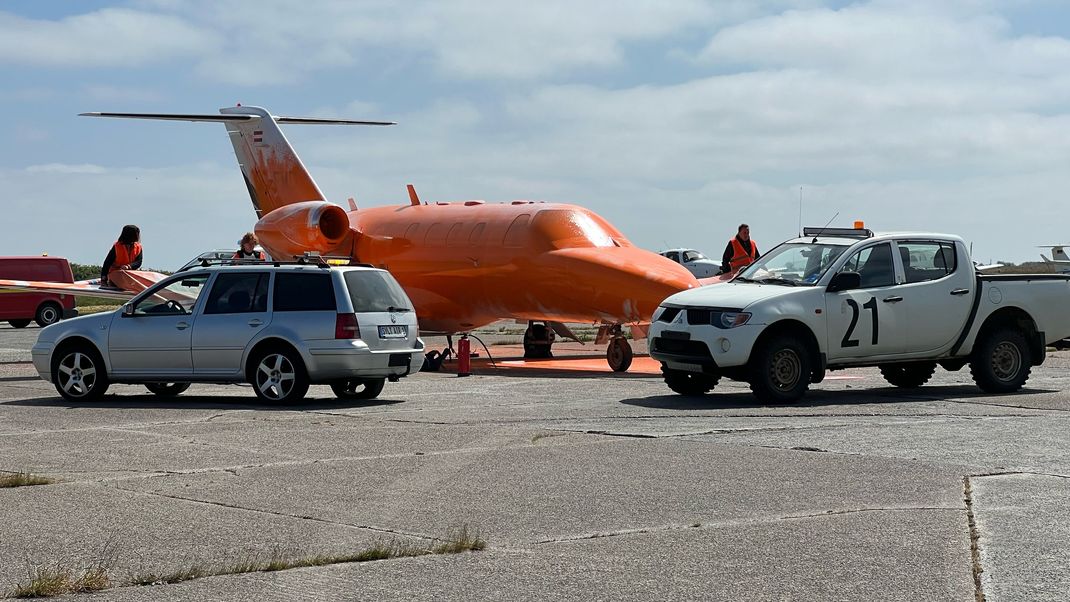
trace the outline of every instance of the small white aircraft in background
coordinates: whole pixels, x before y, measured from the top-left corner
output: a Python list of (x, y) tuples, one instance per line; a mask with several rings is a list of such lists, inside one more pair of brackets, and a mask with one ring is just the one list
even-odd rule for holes
[(659, 254), (672, 260), (673, 261), (682, 265), (686, 268), (697, 278), (706, 278), (716, 276), (720, 272), (721, 262), (708, 258), (700, 252), (693, 249), (677, 248), (663, 251)]
[(1044, 248), (1051, 249), (1052, 258), (1050, 259), (1042, 253), (1041, 257), (1046, 264), (1061, 271), (1070, 271), (1070, 256), (1067, 255), (1066, 249), (1070, 244), (1064, 244), (1062, 245), (1042, 245), (1038, 248)]
[(975, 270), (979, 271), (983, 271), (991, 269), (999, 268), (1005, 265), (1000, 263), (986, 264), (982, 264), (978, 261), (974, 261)]

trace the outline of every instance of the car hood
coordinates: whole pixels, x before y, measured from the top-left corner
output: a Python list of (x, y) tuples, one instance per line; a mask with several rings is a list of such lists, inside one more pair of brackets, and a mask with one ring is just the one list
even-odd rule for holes
[(812, 287), (795, 287), (783, 285), (734, 282), (728, 282), (719, 284), (713, 284), (680, 292), (668, 297), (662, 304), (693, 307), (713, 307), (739, 309), (743, 309), (756, 302), (775, 297), (789, 295), (808, 290)]

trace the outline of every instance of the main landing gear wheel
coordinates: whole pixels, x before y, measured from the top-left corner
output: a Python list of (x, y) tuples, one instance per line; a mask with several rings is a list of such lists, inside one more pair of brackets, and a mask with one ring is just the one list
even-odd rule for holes
[(524, 359), (544, 359), (553, 357), (551, 349), (556, 337), (555, 332), (548, 324), (536, 322), (530, 322), (525, 332), (523, 341), (524, 353)]
[(627, 371), (631, 364), (633, 359), (633, 353), (629, 341), (624, 336), (616, 336), (610, 340), (607, 350), (607, 362), (614, 372), (623, 372)]
[(145, 384), (146, 388), (152, 393), (161, 397), (173, 397), (178, 395), (189, 389), (191, 383), (176, 383), (154, 382)]
[(344, 400), (373, 399), (377, 397), (382, 391), (385, 385), (385, 378), (370, 378), (368, 379), (352, 379), (331, 383), (330, 385), (337, 398)]

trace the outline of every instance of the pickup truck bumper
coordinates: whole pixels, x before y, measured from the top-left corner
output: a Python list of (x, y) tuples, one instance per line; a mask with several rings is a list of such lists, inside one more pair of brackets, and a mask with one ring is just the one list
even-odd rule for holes
[(758, 325), (746, 325), (731, 329), (723, 329), (705, 325), (660, 324), (655, 322), (648, 333), (649, 348), (651, 357), (665, 363), (668, 368), (710, 374), (716, 373), (722, 368), (738, 367), (746, 365), (755, 342), (764, 326)]

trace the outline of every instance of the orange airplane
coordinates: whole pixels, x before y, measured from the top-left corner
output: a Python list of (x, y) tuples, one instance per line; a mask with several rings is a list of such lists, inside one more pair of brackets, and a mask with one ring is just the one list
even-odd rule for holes
[(475, 201), (422, 203), (410, 184), (408, 205), (358, 209), (350, 198), (350, 212), (327, 201), (277, 124), (337, 124), (388, 125), (392, 123), (274, 116), (261, 107), (239, 106), (220, 109), (220, 114), (87, 113), (83, 116), (221, 122), (226, 127), (259, 220), (254, 228), (262, 246), (275, 258), (294, 258), (312, 252), (327, 256), (342, 256), (390, 270), (413, 301), (423, 332), (449, 335), (466, 332), (505, 318), (528, 322), (525, 343), (525, 357), (547, 357), (555, 334), (574, 339), (564, 322), (600, 324), (599, 342), (609, 342), (607, 360), (614, 371), (627, 371), (633, 353), (621, 327), (630, 325), (632, 336), (642, 337), (654, 311), (667, 296), (701, 284), (685, 267), (655, 253), (636, 247), (619, 231), (596, 213), (576, 205), (522, 200), (502, 203)]

